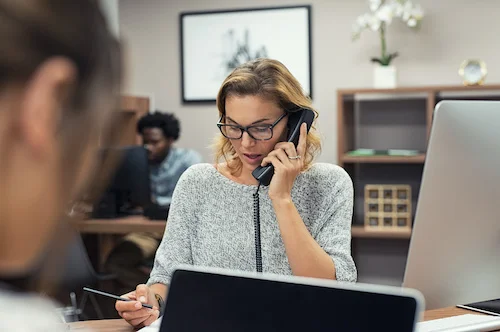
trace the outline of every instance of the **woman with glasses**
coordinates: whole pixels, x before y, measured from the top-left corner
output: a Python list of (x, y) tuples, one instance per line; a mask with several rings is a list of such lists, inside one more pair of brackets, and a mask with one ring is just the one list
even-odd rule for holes
[[(290, 130), (288, 123), (291, 114), (303, 108), (313, 110), (310, 99), (305, 95), (300, 85), (283, 64), (272, 59), (258, 59), (244, 64), (234, 70), (224, 81), (217, 96), (220, 135), (215, 142), (216, 163), (192, 165), (182, 176), (175, 190), (165, 233), (156, 255), (154, 267), (146, 286), (142, 284), (125, 296), (160, 307), (174, 269), (180, 264), (188, 264), (251, 271), (260, 270), (257, 257), (261, 255), (262, 272), (323, 278), (352, 282), (356, 281), (356, 270), (350, 251), (353, 192), (352, 181), (343, 169), (332, 164), (312, 163), (320, 147), (320, 140), (313, 126), (308, 133), (306, 125), (302, 124), (297, 147), (286, 140)], [(135, 306), (134, 302), (117, 301), (116, 307), (121, 316), (134, 326), (148, 325), (157, 317)], [(274, 165), (274, 174), (269, 186), (260, 186), (252, 174), (257, 166)], [(259, 237), (256, 233), (254, 218), (260, 219), (260, 245), (256, 246)], [(258, 217), (254, 212), (254, 204), (258, 205)]]

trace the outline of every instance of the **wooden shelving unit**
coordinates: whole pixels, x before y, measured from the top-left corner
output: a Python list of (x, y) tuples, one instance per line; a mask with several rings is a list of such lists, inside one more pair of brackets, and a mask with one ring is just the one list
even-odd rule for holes
[(346, 154), (342, 155), (340, 159), (343, 164), (368, 163), (424, 163), (425, 159), (425, 155), (424, 153), (414, 156), (351, 156)]
[(119, 108), (113, 112), (111, 121), (113, 125), (111, 130), (101, 133), (100, 138), (100, 146), (105, 147), (109, 145), (121, 146), (141, 144), (141, 137), (136, 132), (137, 123), (140, 118), (149, 111), (150, 105), (149, 97), (131, 96), (125, 95), (120, 98), (120, 103)]
[[(410, 238), (412, 231), (368, 231), (360, 224), (363, 219), (363, 185), (368, 184), (392, 184), (385, 181), (397, 181), (401, 184), (412, 183), (415, 208), (418, 197), (418, 193), (426, 155), (427, 142), (430, 134), (434, 109), (437, 103), (443, 100), (500, 100), (500, 85), (486, 85), (482, 86), (438, 86), (404, 87), (392, 89), (341, 89), (337, 91), (337, 102), (338, 164), (347, 170), (354, 182), (356, 196), (352, 234), (354, 238), (377, 238), (381, 239)], [(418, 155), (412, 156), (353, 156), (347, 153), (360, 148), (381, 150), (390, 149), (409, 149), (421, 151)]]
[(486, 91), (499, 92), (500, 84), (493, 84), (489, 85), (469, 86), (457, 85), (431, 86), (409, 87), (400, 87), (392, 89), (377, 89), (371, 88), (349, 89), (342, 89), (338, 90), (339, 93), (344, 95), (365, 94), (371, 93), (376, 94), (391, 94), (414, 93), (432, 93), (439, 94), (445, 92), (468, 92), (475, 91), (484, 92)]
[[(409, 185), (411, 189), (411, 217), (413, 222), (418, 201), (421, 180), (426, 160), (427, 145), (431, 130), (433, 115), (436, 104), (443, 100), (500, 100), (500, 85), (470, 86), (440, 86), (404, 87), (393, 89), (343, 89), (337, 91), (338, 162), (350, 175), (353, 181), (355, 194), (351, 249), (358, 272), (358, 282), (398, 286), (402, 285), (412, 231), (409, 227), (398, 227), (370, 229), (364, 227), (364, 189), (365, 185)], [(419, 154), (415, 156), (388, 156), (384, 155), (366, 156), (351, 155), (349, 152), (357, 149), (373, 149), (377, 150), (398, 149), (418, 150)]]
[(144, 115), (149, 112), (150, 106), (150, 101), (148, 97), (134, 96), (125, 96), (127, 95), (121, 97), (121, 102), (120, 109), (116, 112), (117, 117), (121, 119), (122, 123), (122, 127), (126, 134), (122, 143), (128, 145), (141, 144), (142, 141), (140, 135), (137, 134), (136, 129), (137, 123), (140, 118)]

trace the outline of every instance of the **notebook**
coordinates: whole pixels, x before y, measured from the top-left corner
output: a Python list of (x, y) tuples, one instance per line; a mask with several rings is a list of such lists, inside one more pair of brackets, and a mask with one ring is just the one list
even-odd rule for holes
[(457, 305), (457, 307), (463, 308), (488, 314), (498, 316), (500, 316), (500, 299), (495, 299), (491, 300), (471, 303), (469, 304), (461, 305)]

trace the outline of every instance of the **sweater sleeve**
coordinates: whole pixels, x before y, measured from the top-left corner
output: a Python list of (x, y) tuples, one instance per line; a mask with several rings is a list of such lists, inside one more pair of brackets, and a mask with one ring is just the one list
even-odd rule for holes
[(195, 211), (193, 201), (197, 195), (197, 191), (195, 187), (195, 182), (196, 174), (191, 167), (183, 173), (176, 186), (172, 198), (166, 228), (161, 242), (155, 256), (154, 266), (147, 284), (151, 285), (155, 283), (169, 284), (171, 278), (174, 271), (177, 266), (187, 264), (192, 265), (193, 261), (191, 247), (191, 240), (193, 225), (195, 221)]
[(322, 217), (322, 226), (315, 239), (318, 243), (332, 259), (334, 263), (336, 272), (336, 279), (340, 281), (355, 282), (357, 279), (357, 271), (351, 253), (351, 231), (353, 208), (353, 186), (352, 181), (347, 173), (341, 168), (335, 165), (334, 177), (324, 177), (333, 180), (326, 182), (327, 192), (323, 207), (326, 210)]

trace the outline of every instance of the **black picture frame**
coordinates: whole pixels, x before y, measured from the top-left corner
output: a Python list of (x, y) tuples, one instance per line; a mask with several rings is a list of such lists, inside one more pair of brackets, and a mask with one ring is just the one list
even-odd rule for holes
[(244, 62), (257, 57), (267, 57), (275, 59), (283, 63), (300, 82), (305, 92), (312, 98), (313, 94), (312, 73), (312, 50), (311, 5), (297, 5), (293, 6), (269, 7), (223, 10), (182, 12), (179, 16), (180, 35), (181, 87), (181, 97), (183, 103), (214, 103), (219, 88), (225, 78), (234, 67)]

